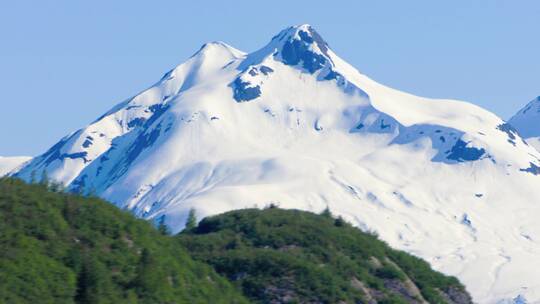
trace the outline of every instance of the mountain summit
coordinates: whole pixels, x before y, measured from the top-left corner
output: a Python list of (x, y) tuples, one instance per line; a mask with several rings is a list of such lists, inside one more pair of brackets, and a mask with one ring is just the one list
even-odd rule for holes
[(326, 208), (362, 229), (375, 231), (393, 247), (406, 250), (427, 260), (438, 270), (457, 276), (464, 282), (477, 302), (488, 303), (520, 296), (533, 301), (540, 300), (540, 272), (530, 270), (540, 267), (540, 227), (536, 219), (539, 213), (540, 153), (524, 142), (514, 129), (494, 114), (472, 104), (451, 100), (432, 100), (397, 91), (375, 82), (338, 57), (310, 25), (301, 25), (283, 30), (260, 50), (247, 54), (220, 42), (207, 44), (187, 61), (168, 72), (153, 86), (119, 104), (89, 125), (65, 137), (43, 154), (34, 158), (14, 175), (29, 180), (33, 172), (47, 171), (49, 177), (63, 183), (72, 191), (94, 193), (143, 218), (167, 224), (173, 232), (181, 231), (191, 208), (201, 217), (236, 209), (273, 204), (283, 207), (318, 212)]
[(520, 135), (524, 137), (530, 145), (532, 145), (540, 151), (540, 126), (538, 123), (540, 120), (540, 95), (519, 111), (509, 120), (509, 123), (515, 127), (519, 131)]

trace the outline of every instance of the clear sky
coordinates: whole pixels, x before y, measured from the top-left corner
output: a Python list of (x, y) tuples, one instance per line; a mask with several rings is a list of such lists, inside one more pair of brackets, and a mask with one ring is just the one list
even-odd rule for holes
[(390, 1), (386, 0), (316, 1), (243, 1), (182, 1), (94, 0), (90, 1), (58, 0), (0, 0), (0, 155), (35, 155), (43, 152), (63, 136), (91, 122), (114, 105), (153, 84), (167, 71), (194, 53), (204, 42), (220, 40), (244, 51), (253, 51), (266, 44), (273, 35), (289, 25), (308, 23), (312, 24), (338, 55), (378, 82), (421, 96), (460, 99), (476, 103), (506, 119), (527, 102), (540, 94), (540, 1), (536, 0)]

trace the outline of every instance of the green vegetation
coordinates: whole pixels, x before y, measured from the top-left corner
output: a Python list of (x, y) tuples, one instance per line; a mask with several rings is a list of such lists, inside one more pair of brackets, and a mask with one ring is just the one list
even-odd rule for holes
[(185, 227), (185, 229), (189, 230), (194, 229), (197, 225), (197, 221), (195, 211), (192, 207), (189, 212)]
[(294, 210), (281, 210), (274, 206), (265, 210), (251, 209), (236, 211), (204, 219), (198, 225), (194, 209), (189, 214), (184, 232), (176, 236), (170, 236), (163, 217), (159, 219), (157, 229), (150, 224), (97, 198), (64, 193), (62, 185), (51, 184), (45, 174), (37, 184), (28, 185), (18, 179), (0, 178), (0, 303), (250, 303), (471, 303), (471, 299), (461, 284), (454, 278), (432, 271), (427, 263), (408, 254), (391, 249), (373, 234), (363, 233), (340, 218), (334, 218), (328, 209), (320, 215)]
[(408, 254), (391, 249), (374, 235), (361, 232), (340, 218), (334, 219), (328, 210), (320, 215), (300, 211), (270, 208), (265, 210), (250, 209), (230, 212), (202, 220), (196, 228), (188, 229), (179, 235), (179, 239), (195, 258), (213, 265), (217, 272), (226, 276), (238, 286), (248, 298), (257, 303), (416, 303), (426, 301), (433, 303), (471, 303), (471, 299), (457, 279), (445, 276), (430, 269), (427, 263)]
[(164, 235), (145, 221), (136, 219), (131, 215), (99, 199), (49, 191), (62, 187), (50, 186), (45, 175), (38, 184), (28, 185), (16, 179), (0, 179), (0, 303), (247, 303), (244, 297), (225, 279), (220, 276), (209, 266), (193, 260), (174, 237)]

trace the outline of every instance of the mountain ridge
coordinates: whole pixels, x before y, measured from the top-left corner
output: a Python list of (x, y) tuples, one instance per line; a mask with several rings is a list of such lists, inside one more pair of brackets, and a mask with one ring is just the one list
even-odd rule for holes
[[(406, 250), (425, 258), (437, 269), (462, 279), (477, 301), (488, 303), (522, 294), (521, 286), (529, 286), (525, 293), (533, 299), (540, 299), (540, 293), (529, 284), (540, 278), (528, 273), (517, 279), (511, 273), (535, 256), (540, 248), (533, 240), (540, 232), (529, 216), (538, 212), (536, 186), (539, 180), (540, 153), (522, 141), (520, 135), (493, 113), (468, 103), (450, 100), (432, 100), (397, 91), (375, 82), (338, 57), (310, 25), (301, 25), (283, 30), (261, 49), (247, 54), (221, 43), (207, 45), (148, 89), (116, 106), (90, 125), (66, 137), (42, 155), (37, 157), (13, 175), (28, 180), (31, 173), (45, 170), (51, 178), (63, 183), (75, 192), (93, 192), (140, 217), (167, 224), (175, 232), (181, 230), (192, 207), (203, 217), (231, 210), (274, 203), (284, 207), (319, 212), (325, 208), (366, 230), (374, 230), (393, 247)], [(489, 285), (475, 279), (478, 272), (490, 273)]]
[(508, 121), (511, 125), (515, 127), (522, 137), (531, 145), (540, 151), (540, 127), (538, 127), (538, 122), (540, 118), (540, 95), (527, 104), (521, 109), (513, 116)]

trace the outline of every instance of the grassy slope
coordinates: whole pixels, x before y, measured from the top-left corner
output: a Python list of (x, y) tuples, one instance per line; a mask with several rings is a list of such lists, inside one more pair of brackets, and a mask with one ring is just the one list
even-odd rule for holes
[(99, 199), (49, 192), (43, 185), (28, 185), (15, 179), (0, 179), (0, 303), (247, 303), (244, 297), (225, 279), (216, 274), (208, 265), (194, 261), (174, 238), (162, 235), (147, 222), (140, 220)]
[(299, 303), (419, 303), (427, 301), (431, 303), (470, 303), (470, 298), (456, 278), (445, 276), (430, 269), (427, 263), (413, 256), (392, 249), (372, 235), (364, 233), (339, 219), (333, 219), (329, 214), (319, 215), (300, 211), (271, 208), (262, 211), (253, 209), (235, 211), (205, 219), (195, 228), (181, 233), (178, 237), (195, 258), (213, 265), (217, 271), (235, 282), (252, 301), (260, 303), (282, 302)]

